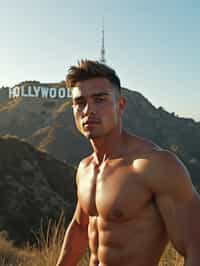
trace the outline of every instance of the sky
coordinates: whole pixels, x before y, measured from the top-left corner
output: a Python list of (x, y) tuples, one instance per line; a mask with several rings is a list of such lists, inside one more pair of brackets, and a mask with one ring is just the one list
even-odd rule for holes
[(76, 0), (71, 1), (65, 0), (14, 0), (0, 1), (0, 86), (13, 86), (22, 81), (29, 80), (37, 80), (41, 82), (58, 82), (64, 79), (70, 66), (76, 64), (79, 59), (89, 59), (100, 60), (102, 20), (104, 16), (105, 34), (106, 63), (115, 69), (121, 80), (122, 86), (141, 93), (156, 107), (161, 106), (169, 112), (173, 112), (180, 117), (188, 117), (200, 122), (200, 13), (200, 1), (196, 0), (170, 0), (166, 1), (156, 0), (119, 0), (86, 1)]

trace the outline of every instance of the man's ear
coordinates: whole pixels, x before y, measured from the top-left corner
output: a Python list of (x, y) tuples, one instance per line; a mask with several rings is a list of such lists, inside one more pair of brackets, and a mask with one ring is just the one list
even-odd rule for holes
[(119, 101), (118, 105), (119, 103), (119, 110), (120, 114), (123, 114), (124, 111), (126, 106), (126, 99), (122, 96), (120, 96), (118, 100)]

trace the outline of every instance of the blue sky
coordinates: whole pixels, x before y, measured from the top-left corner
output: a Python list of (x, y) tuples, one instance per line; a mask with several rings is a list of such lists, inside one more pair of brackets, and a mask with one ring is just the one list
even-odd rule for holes
[(156, 107), (163, 106), (168, 112), (174, 112), (180, 116), (191, 117), (200, 121), (200, 12), (200, 1), (171, 1), (145, 0), (103, 1), (76, 0), (72, 1), (22, 0), (0, 1), (0, 86), (7, 85), (11, 86), (25, 80), (38, 80), (42, 82), (55, 82), (63, 80), (70, 65), (75, 64), (80, 58), (99, 59), (100, 54), (102, 17), (104, 16), (105, 28), (105, 43), (107, 64), (115, 68), (120, 77), (123, 86), (140, 92), (152, 102)]

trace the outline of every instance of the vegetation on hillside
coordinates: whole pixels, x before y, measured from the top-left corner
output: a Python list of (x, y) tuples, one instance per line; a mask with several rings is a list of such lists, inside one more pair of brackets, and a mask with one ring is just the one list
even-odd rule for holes
[[(65, 232), (65, 221), (63, 213), (62, 213), (58, 222), (49, 221), (47, 229), (45, 233), (42, 225), (39, 234), (35, 235), (37, 241), (37, 245), (33, 246), (27, 245), (22, 248), (18, 248), (13, 245), (12, 241), (8, 240), (7, 236), (5, 232), (0, 232), (0, 265), (3, 266), (55, 266), (58, 257), (60, 252)], [(183, 266), (184, 260), (173, 248), (170, 243), (166, 248), (166, 249), (160, 261), (159, 266)], [(89, 266), (89, 252), (86, 252), (85, 256), (83, 257), (78, 266)]]
[(67, 224), (72, 217), (75, 202), (74, 179), (74, 168), (66, 164), (55, 159), (49, 154), (36, 150), (32, 145), (20, 140), (16, 136), (0, 136), (0, 210), (0, 230), (6, 230), (10, 239), (14, 240), (16, 244), (21, 244), (27, 241), (35, 241), (31, 232), (39, 229), (41, 217), (43, 219), (43, 223), (47, 225), (48, 218), (58, 219), (61, 210), (65, 210), (66, 220)]

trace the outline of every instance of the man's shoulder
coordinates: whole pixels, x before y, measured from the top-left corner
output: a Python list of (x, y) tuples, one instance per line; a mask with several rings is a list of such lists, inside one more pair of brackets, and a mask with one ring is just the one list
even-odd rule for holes
[(140, 167), (146, 166), (151, 167), (153, 171), (154, 166), (156, 170), (161, 169), (161, 170), (166, 167), (175, 168), (173, 167), (181, 166), (179, 165), (184, 166), (183, 165), (179, 158), (172, 152), (168, 150), (162, 148), (153, 142), (151, 140), (136, 136), (132, 135), (131, 136), (131, 142), (130, 147), (133, 147), (132, 151), (133, 155), (133, 164), (138, 164), (136, 165)]
[(87, 167), (89, 165), (93, 158), (93, 154), (91, 154), (88, 156), (83, 158), (79, 163), (78, 167), (79, 169)]
[(182, 172), (186, 171), (186, 169), (182, 161), (172, 152), (168, 150), (164, 149), (151, 149), (153, 150), (149, 152), (148, 159), (152, 167), (152, 169), (159, 174), (160, 173), (171, 173), (176, 172), (174, 173), (178, 174), (178, 172)]
[(144, 178), (145, 182), (153, 191), (158, 192), (170, 190), (174, 187), (180, 187), (180, 184), (191, 184), (191, 179), (189, 174), (185, 166), (179, 158), (173, 153), (168, 150), (162, 149), (153, 148), (143, 153), (143, 156), (133, 161), (133, 165), (134, 171), (138, 172)]
[(133, 165), (137, 166), (138, 170), (142, 167), (142, 168), (146, 169), (152, 173), (154, 174), (167, 171), (167, 172), (176, 170), (176, 171), (180, 170), (182, 171), (183, 169), (186, 170), (184, 165), (181, 161), (175, 154), (168, 150), (155, 146), (149, 146), (151, 145), (142, 148), (140, 153), (134, 161), (133, 159)]

